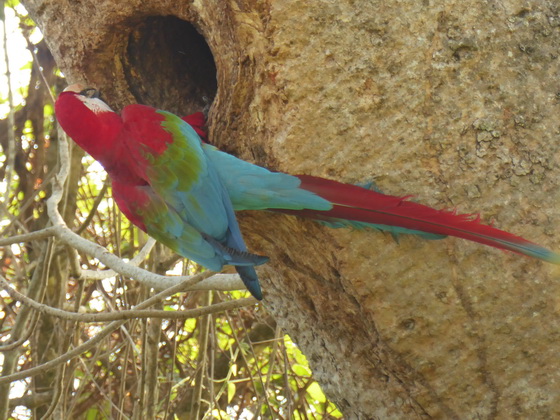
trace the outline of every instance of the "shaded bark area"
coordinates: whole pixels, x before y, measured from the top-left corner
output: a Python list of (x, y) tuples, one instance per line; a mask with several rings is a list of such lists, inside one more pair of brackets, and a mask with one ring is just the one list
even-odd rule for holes
[[(323, 176), (348, 182), (375, 181), (384, 191), (396, 195), (414, 193), (420, 202), (437, 207), (458, 207), (463, 212), (480, 212), (499, 227), (558, 249), (560, 244), (555, 227), (560, 225), (558, 202), (559, 103), (557, 77), (559, 71), (560, 9), (552, 3), (450, 1), (442, 5), (419, 0), (391, 5), (375, 1), (329, 2), (316, 0), (272, 2), (233, 1), (175, 2), (162, 0), (77, 2), (28, 0), (23, 2), (41, 28), (56, 60), (70, 81), (84, 80), (102, 89), (109, 103), (117, 109), (136, 101), (183, 114), (199, 110), (213, 100), (209, 118), (210, 140), (222, 149), (274, 170)], [(306, 354), (319, 382), (348, 418), (551, 418), (560, 412), (558, 339), (560, 332), (558, 270), (549, 265), (456, 240), (426, 242), (403, 237), (398, 244), (381, 234), (332, 230), (284, 216), (251, 213), (240, 217), (250, 250), (271, 256), (271, 262), (261, 269), (267, 305)]]

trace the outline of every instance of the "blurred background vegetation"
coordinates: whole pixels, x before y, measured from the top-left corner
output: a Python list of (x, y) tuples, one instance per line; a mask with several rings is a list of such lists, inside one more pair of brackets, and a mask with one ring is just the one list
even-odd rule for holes
[[(335, 406), (329, 402), (312, 376), (305, 358), (267, 312), (265, 306), (260, 304), (231, 311), (183, 320), (139, 319), (127, 322), (85, 354), (30, 378), (0, 385), (0, 412), (14, 419), (42, 418), (69, 419), (257, 419), (319, 419), (342, 418)], [(6, 242), (0, 249), (0, 274), (17, 290), (50, 307), (90, 313), (111, 312), (129, 309), (152, 294), (145, 286), (121, 277), (92, 281), (83, 279), (79, 270), (105, 268), (96, 259), (80, 254), (52, 237), (27, 242), (6, 244), (12, 237), (49, 227), (45, 206), (51, 190), (51, 181), (58, 170), (58, 135), (53, 113), (53, 100), (66, 84), (38, 30), (18, 1), (5, 2), (0, 13), (2, 36), (0, 66), (0, 238)], [(113, 202), (103, 169), (76, 147), (71, 147), (71, 170), (60, 211), (69, 227), (87, 239), (105, 247), (125, 260), (131, 260), (148, 239), (122, 216)], [(3, 376), (42, 365), (96, 335), (105, 324), (70, 321), (37, 312), (0, 290), (0, 364)], [(247, 296), (245, 292), (193, 292), (171, 296), (158, 308), (171, 311), (190, 309)], [(141, 267), (162, 274), (192, 274), (201, 269), (157, 245)]]

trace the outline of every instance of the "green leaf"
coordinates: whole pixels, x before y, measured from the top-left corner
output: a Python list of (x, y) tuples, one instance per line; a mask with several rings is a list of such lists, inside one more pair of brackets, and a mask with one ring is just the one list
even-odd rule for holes
[(299, 364), (295, 364), (291, 366), (294, 373), (301, 377), (310, 377), (311, 375), (311, 371), (309, 367), (305, 365)]
[(5, 0), (4, 4), (6, 8), (7, 7), (14, 8), (21, 3), (17, 0)]
[(99, 411), (95, 408), (90, 408), (86, 413), (85, 420), (94, 420), (98, 419), (98, 417)]
[(21, 71), (26, 70), (31, 70), (33, 65), (32, 61), (28, 62), (22, 66), (21, 66), (19, 70)]
[(232, 403), (231, 402), (235, 396), (236, 392), (236, 387), (235, 383), (231, 382), (228, 382), (227, 387), (227, 391), (228, 403)]
[(318, 402), (323, 403), (327, 400), (326, 399), (325, 395), (317, 382), (314, 382), (308, 387), (307, 392), (308, 394), (313, 401), (317, 401)]

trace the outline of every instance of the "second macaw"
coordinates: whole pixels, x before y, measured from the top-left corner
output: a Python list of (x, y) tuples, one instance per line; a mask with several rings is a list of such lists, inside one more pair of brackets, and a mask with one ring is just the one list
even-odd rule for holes
[(61, 93), (55, 104), (55, 112), (60, 125), (72, 139), (104, 166), (112, 181), (113, 197), (124, 214), (137, 226), (178, 253), (214, 271), (220, 271), (224, 265), (234, 265), (247, 288), (258, 300), (262, 299), (262, 293), (254, 266), (265, 263), (269, 258), (249, 253), (243, 240), (234, 212), (238, 210), (272, 210), (311, 218), (333, 227), (373, 228), (394, 233), (410, 233), (433, 239), (451, 235), (559, 264), (560, 255), (522, 238), (480, 223), (478, 218), (433, 209), (400, 197), (389, 196), (361, 187), (306, 175), (295, 176), (273, 172), (225, 153), (202, 141), (204, 120), (201, 113), (182, 119), (168, 112), (141, 105), (127, 105), (119, 115), (100, 99), (96, 90), (79, 85), (71, 85)]

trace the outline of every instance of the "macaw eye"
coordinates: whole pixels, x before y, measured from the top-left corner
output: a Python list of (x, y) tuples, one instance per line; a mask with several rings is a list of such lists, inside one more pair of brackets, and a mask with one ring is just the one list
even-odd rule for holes
[(98, 90), (94, 88), (87, 88), (78, 93), (88, 98), (99, 98), (100, 95)]

